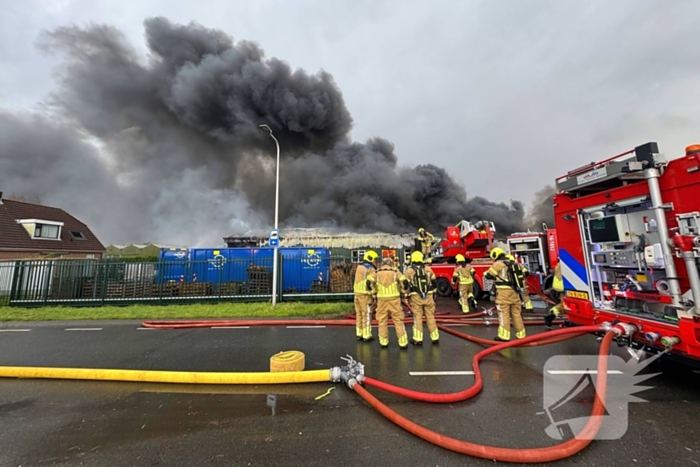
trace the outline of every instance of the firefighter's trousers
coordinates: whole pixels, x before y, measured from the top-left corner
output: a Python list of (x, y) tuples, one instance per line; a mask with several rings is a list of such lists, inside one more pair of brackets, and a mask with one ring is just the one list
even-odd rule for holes
[(498, 337), (503, 340), (510, 340), (511, 336), (511, 322), (516, 331), (515, 335), (518, 339), (526, 337), (526, 333), (523, 321), (521, 315), (521, 300), (520, 296), (515, 290), (508, 288), (498, 288), (496, 296), (496, 306), (498, 314), (499, 325), (498, 330)]
[(534, 309), (533, 305), (530, 299), (530, 294), (528, 286), (526, 282), (523, 288), (523, 292), (522, 299), (526, 310), (531, 311)]
[(411, 294), (410, 301), (413, 312), (413, 320), (412, 339), (416, 342), (423, 342), (423, 316), (425, 316), (428, 330), (430, 334), (430, 339), (434, 341), (439, 339), (439, 334), (435, 317), (435, 313), (436, 305), (431, 293), (424, 298), (417, 294)]
[(468, 313), (470, 310), (470, 302), (473, 297), (473, 283), (469, 284), (459, 284), (459, 292), (460, 298), (459, 302), (461, 306), (464, 313)]
[(372, 337), (371, 318), (371, 304), (373, 299), (371, 295), (367, 294), (354, 294), (354, 305), (356, 317), (356, 336), (367, 339)]
[(557, 317), (564, 311), (564, 305), (563, 300), (560, 300), (558, 304), (553, 307), (550, 311), (552, 313)]
[(379, 331), (379, 341), (382, 346), (388, 345), (389, 341), (388, 321), (390, 316), (393, 321), (397, 338), (400, 346), (405, 347), (408, 343), (404, 323), (404, 314), (401, 305), (401, 301), (399, 297), (393, 298), (378, 298), (376, 317), (378, 321)]

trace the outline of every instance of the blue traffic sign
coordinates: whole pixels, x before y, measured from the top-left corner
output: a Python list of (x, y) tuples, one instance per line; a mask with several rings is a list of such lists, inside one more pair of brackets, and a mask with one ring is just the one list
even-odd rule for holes
[(277, 229), (272, 229), (270, 232), (269, 243), (270, 247), (279, 247), (279, 230)]

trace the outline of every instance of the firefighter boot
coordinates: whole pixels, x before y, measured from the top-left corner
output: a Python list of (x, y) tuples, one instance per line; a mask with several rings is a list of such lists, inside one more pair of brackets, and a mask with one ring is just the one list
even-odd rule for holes
[(379, 336), (379, 342), (381, 347), (383, 348), (387, 348), (389, 344), (389, 338), (387, 337), (385, 338), (381, 336)]
[(471, 306), (476, 312), (478, 305), (478, 304), (475, 298), (473, 296), (469, 298)]
[(363, 332), (362, 328), (358, 327), (356, 327), (356, 337), (357, 341), (362, 341), (363, 339)]
[(414, 326), (413, 329), (413, 336), (411, 340), (410, 341), (411, 344), (418, 346), (422, 346), (423, 342), (423, 331), (418, 331)]
[(374, 340), (374, 338), (372, 335), (372, 329), (371, 324), (370, 326), (366, 326), (363, 330), (362, 335), (362, 340), (365, 342), (370, 342)]
[(470, 311), (469, 306), (466, 301), (462, 298), (460, 298), (459, 301), (461, 308), (463, 314), (467, 314)]
[(398, 340), (399, 348), (402, 349), (407, 349), (408, 347), (408, 338), (407, 334), (403, 334)]
[(439, 333), (438, 329), (436, 329), (430, 333), (430, 337), (432, 344), (436, 344), (435, 345), (439, 344)]
[(550, 313), (544, 318), (545, 326), (548, 329), (552, 329), (552, 324), (555, 318), (556, 318), (556, 314), (554, 313)]

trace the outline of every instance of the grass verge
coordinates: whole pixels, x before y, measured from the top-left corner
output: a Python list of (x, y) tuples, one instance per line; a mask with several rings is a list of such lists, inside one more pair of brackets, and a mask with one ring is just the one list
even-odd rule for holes
[(223, 318), (275, 318), (308, 317), (325, 318), (336, 317), (352, 311), (353, 305), (349, 303), (281, 303), (274, 308), (268, 303), (222, 303), (220, 304), (201, 304), (158, 306), (148, 305), (136, 305), (121, 307), (108, 306), (91, 308), (87, 307), (60, 307), (20, 308), (0, 306), (0, 321), (40, 321), (63, 320), (98, 320), (131, 319), (190, 319)]

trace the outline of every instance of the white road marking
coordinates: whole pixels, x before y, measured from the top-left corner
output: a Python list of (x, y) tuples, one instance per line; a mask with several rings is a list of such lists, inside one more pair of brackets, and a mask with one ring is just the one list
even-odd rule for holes
[(248, 329), (251, 327), (249, 326), (213, 326), (215, 327), (211, 327), (211, 329)]
[[(593, 374), (597, 374), (597, 370), (548, 370), (548, 374), (559, 375), (574, 375)], [(618, 370), (608, 370), (606, 374), (619, 375), (623, 375), (624, 373)]]
[(31, 331), (31, 329), (0, 329), (0, 332), (26, 332)]
[(147, 328), (139, 327), (141, 328), (137, 328), (137, 330), (156, 330), (156, 328)]
[(474, 375), (473, 371), (430, 371), (426, 372), (409, 372), (409, 375), (414, 376), (433, 376), (456, 375)]
[(64, 330), (67, 331), (100, 331), (104, 328), (68, 328)]
[(307, 326), (301, 325), (299, 326), (286, 326), (288, 330), (289, 329), (300, 329), (319, 328), (324, 328), (327, 326), (321, 325), (311, 325)]

